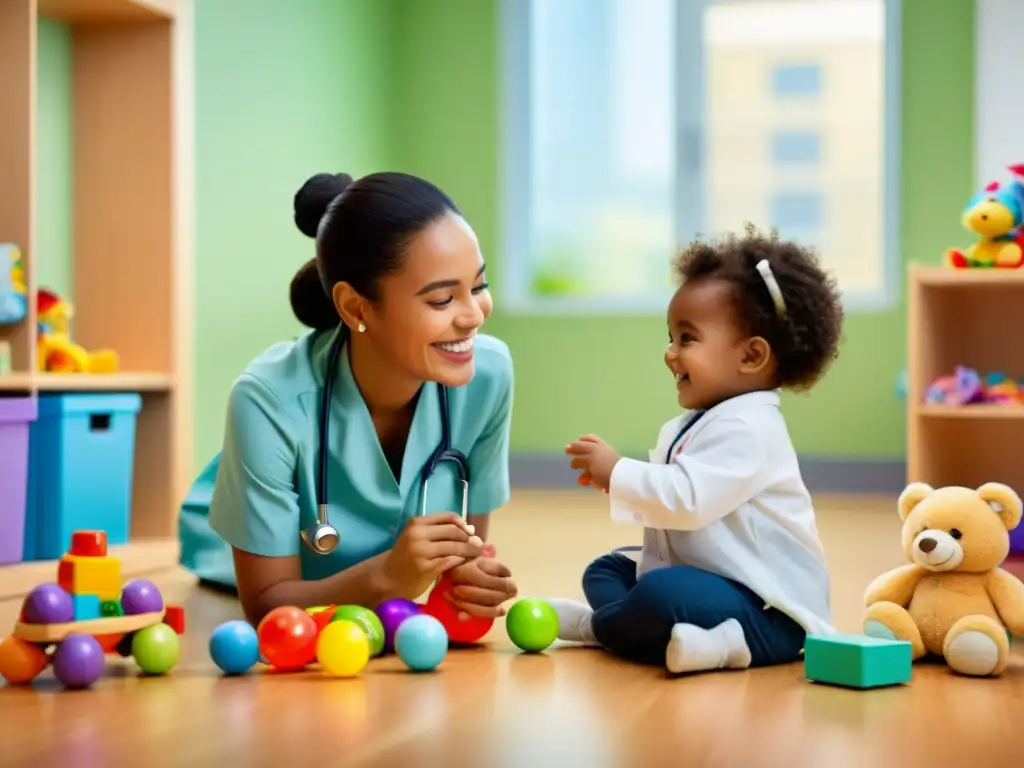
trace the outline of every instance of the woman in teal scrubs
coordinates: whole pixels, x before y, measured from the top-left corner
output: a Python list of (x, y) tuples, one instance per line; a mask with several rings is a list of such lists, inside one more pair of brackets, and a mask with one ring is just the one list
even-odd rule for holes
[[(198, 478), (181, 510), (182, 564), (205, 581), (236, 588), (248, 619), (255, 623), (272, 608), (283, 605), (356, 604), (371, 606), (393, 597), (417, 598), (445, 571), (455, 583), (451, 599), (465, 613), (486, 618), (503, 614), (503, 604), (517, 593), (509, 569), (497, 561), (487, 539), (489, 514), (509, 500), (508, 442), (513, 393), (513, 367), (506, 345), (478, 332), (493, 308), (476, 236), (450, 198), (433, 184), (411, 175), (380, 172), (354, 181), (347, 175), (318, 174), (307, 181), (294, 197), (295, 221), (301, 231), (316, 240), (316, 257), (301, 268), (290, 285), (295, 316), (312, 330), (295, 341), (273, 345), (252, 362), (230, 389), (222, 450)], [(326, 447), (329, 521), (339, 532), (337, 547), (327, 554), (314, 553), (299, 533), (316, 525), (321, 402), (331, 346), (342, 335), (330, 406)], [(452, 464), (442, 461), (428, 479), (424, 516), (422, 470), (443, 437), (437, 387), (447, 387), (451, 446), (466, 456), (469, 470), (468, 519), (461, 518), (462, 490)]]

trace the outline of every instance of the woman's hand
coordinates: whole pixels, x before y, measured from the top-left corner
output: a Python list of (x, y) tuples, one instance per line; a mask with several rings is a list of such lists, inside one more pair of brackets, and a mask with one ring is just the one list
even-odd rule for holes
[(495, 547), (491, 544), (486, 544), (482, 556), (454, 568), (445, 576), (451, 583), (450, 591), (443, 596), (459, 609), (473, 616), (488, 618), (494, 618), (505, 614), (506, 610), (502, 604), (516, 596), (517, 589), (511, 578), (511, 570), (493, 559), (496, 553)]
[(381, 564), (381, 575), (383, 582), (383, 590), (386, 594), (413, 599), (424, 593), (441, 574), (479, 556), (483, 550), (483, 542), (474, 533), (474, 529), (457, 514), (450, 512), (411, 518), (391, 550), (387, 552)]

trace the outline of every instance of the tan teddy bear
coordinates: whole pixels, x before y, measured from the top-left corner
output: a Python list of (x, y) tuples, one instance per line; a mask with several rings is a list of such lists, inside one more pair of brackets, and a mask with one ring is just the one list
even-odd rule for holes
[(879, 575), (866, 590), (865, 634), (879, 638), (907, 640), (912, 643), (912, 656), (915, 661), (929, 654), (942, 656), (951, 669), (962, 674), (978, 676), (999, 675), (1005, 668), (1009, 652), (1008, 629), (1015, 634), (1024, 634), (1024, 583), (999, 567), (1009, 553), (1009, 533), (1022, 519), (1022, 500), (1010, 487), (997, 483), (986, 483), (975, 490), (956, 486), (934, 489), (925, 483), (911, 483), (898, 500), (898, 512), (902, 521), (902, 544), (910, 564)]

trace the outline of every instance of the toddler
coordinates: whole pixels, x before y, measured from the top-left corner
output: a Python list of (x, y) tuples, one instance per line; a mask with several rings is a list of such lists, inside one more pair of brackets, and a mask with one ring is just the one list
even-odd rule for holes
[(778, 664), (798, 660), (807, 634), (834, 634), (829, 605), (830, 579), (812, 505), (780, 407), (779, 390), (808, 391), (836, 357), (844, 316), (838, 288), (807, 249), (748, 228), (746, 236), (690, 245), (674, 263), (681, 284), (667, 308), (669, 343), (664, 359), (685, 413), (664, 425), (648, 462), (625, 458), (597, 436), (585, 435), (565, 448), (581, 482), (609, 494), (612, 520), (644, 525), (640, 564), (618, 551), (590, 563), (582, 578), (588, 605), (560, 598), (550, 601), (558, 613), (560, 639), (600, 645), (618, 656), (645, 664), (664, 664), (672, 674)]

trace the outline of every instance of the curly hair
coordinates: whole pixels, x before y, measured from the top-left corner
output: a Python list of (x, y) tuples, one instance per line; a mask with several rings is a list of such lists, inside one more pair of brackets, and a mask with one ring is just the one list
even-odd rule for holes
[[(763, 337), (769, 344), (777, 362), (776, 383), (778, 387), (795, 391), (807, 391), (819, 380), (837, 357), (844, 318), (844, 310), (835, 279), (823, 270), (814, 252), (793, 242), (779, 239), (777, 233), (764, 234), (749, 224), (743, 236), (729, 235), (715, 242), (696, 241), (682, 250), (674, 261), (675, 272), (681, 283), (707, 279), (727, 281), (734, 287), (735, 308), (740, 321), (749, 335)], [(767, 260), (785, 301), (786, 312), (780, 316), (765, 283), (755, 265), (763, 259)]]

